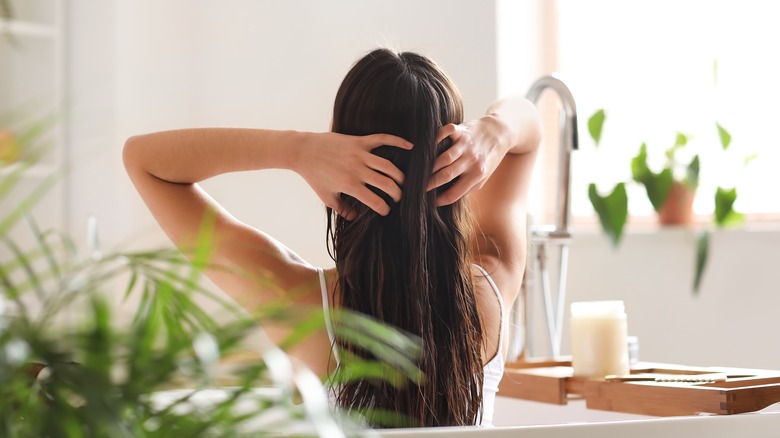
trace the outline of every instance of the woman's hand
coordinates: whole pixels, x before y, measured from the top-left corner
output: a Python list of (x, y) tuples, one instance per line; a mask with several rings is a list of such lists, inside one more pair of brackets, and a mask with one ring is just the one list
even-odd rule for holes
[(397, 202), (401, 199), (404, 175), (393, 163), (370, 152), (374, 149), (384, 145), (393, 146), (408, 150), (412, 148), (412, 144), (402, 138), (387, 134), (376, 134), (364, 136), (352, 136), (330, 132), (309, 135), (297, 161), (296, 171), (304, 178), (323, 202), (339, 214), (349, 220), (354, 218), (355, 213), (346, 209), (339, 195), (343, 193), (351, 196), (381, 215), (387, 215), (391, 207), (379, 196), (370, 190), (366, 185), (375, 187), (388, 195)]
[(456, 182), (445, 192), (438, 195), (436, 201), (439, 206), (452, 204), (470, 192), (481, 188), (489, 178), (498, 166), (507, 152), (509, 144), (505, 139), (506, 126), (498, 119), (489, 115), (460, 125), (449, 124), (440, 128), (437, 138), (437, 143), (448, 137), (452, 140), (452, 146), (436, 158), (432, 176), (427, 189), (432, 190), (458, 178)]

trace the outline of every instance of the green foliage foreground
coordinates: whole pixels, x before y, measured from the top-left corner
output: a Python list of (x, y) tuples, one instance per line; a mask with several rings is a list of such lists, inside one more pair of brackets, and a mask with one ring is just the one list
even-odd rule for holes
[[(265, 320), (286, 321), (293, 330), (281, 347), (290, 348), (312, 332), (323, 328), (321, 309), (308, 311), (270, 304), (257, 315), (247, 315), (232, 302), (200, 285), (201, 273), (208, 255), (208, 239), (203, 239), (193, 264), (174, 249), (102, 254), (94, 235), (88, 248), (81, 248), (69, 237), (55, 230), (40, 230), (28, 213), (57, 177), (43, 178), (23, 201), (9, 205), (8, 198), (22, 180), (28, 164), (23, 163), (12, 170), (0, 169), (0, 437), (179, 437), (296, 434), (335, 436), (367, 433), (359, 419), (334, 412), (327, 402), (325, 389), (317, 377), (268, 341), (256, 347), (256, 358), (233, 369), (229, 388), (221, 388), (217, 373), (221, 359), (247, 348), (241, 342)], [(337, 312), (338, 336), (370, 353), (377, 361), (344, 357), (343, 370), (332, 382), (361, 378), (388, 379), (398, 385), (422, 379), (416, 366), (419, 344), (401, 333), (358, 314)], [(139, 301), (129, 321), (123, 324), (114, 304), (123, 293), (125, 299)], [(378, 412), (372, 418), (383, 418), (392, 426), (402, 419)], [(218, 323), (213, 315), (222, 314), (230, 323)], [(23, 234), (34, 243), (25, 246), (18, 237)], [(209, 312), (204, 311), (196, 302), (209, 301)], [(188, 389), (164, 392), (157, 391), (183, 387)]]

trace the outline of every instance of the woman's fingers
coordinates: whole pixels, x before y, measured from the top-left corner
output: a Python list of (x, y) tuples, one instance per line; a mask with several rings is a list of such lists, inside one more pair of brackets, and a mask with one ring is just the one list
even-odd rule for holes
[(389, 213), (390, 207), (383, 199), (368, 188), (368, 187), (365, 186), (355, 189), (354, 193), (347, 193), (380, 215), (385, 216)]
[(426, 191), (430, 191), (442, 186), (446, 184), (455, 179), (458, 175), (452, 165), (439, 171), (432, 175), (427, 186)]
[(452, 164), (459, 158), (462, 153), (462, 148), (457, 147), (457, 145), (454, 145), (446, 151), (442, 153), (435, 159), (432, 173), (434, 174), (438, 172), (442, 169)]
[(449, 205), (453, 203), (464, 196), (477, 186), (474, 184), (479, 182), (479, 178), (474, 177), (470, 177), (464, 174), (459, 180), (443, 193), (439, 194), (436, 198), (436, 205), (439, 206)]
[(391, 161), (372, 154), (367, 157), (367, 164), (369, 168), (382, 173), (393, 179), (399, 185), (403, 184), (404, 180), (404, 173), (394, 165)]
[(366, 183), (380, 190), (388, 195), (396, 202), (400, 201), (402, 194), (401, 188), (397, 185), (393, 179), (373, 171), (364, 179)]
[(338, 203), (337, 208), (334, 209), (337, 213), (345, 219), (349, 221), (353, 220), (357, 217), (357, 213), (353, 210), (348, 208), (345, 202), (339, 200)]
[[(400, 186), (404, 181), (404, 173), (390, 161), (369, 152), (381, 146), (390, 146), (408, 150), (413, 148), (412, 143), (398, 136), (380, 133), (359, 137), (355, 137), (338, 134), (334, 138), (341, 142), (346, 138), (346, 144), (332, 143), (338, 147), (337, 152), (345, 151), (345, 158), (350, 157), (336, 165), (335, 173), (329, 173), (326, 178), (332, 180), (336, 184), (330, 184), (330, 188), (336, 199), (329, 199), (337, 213), (348, 220), (357, 214), (351, 211), (345, 212), (340, 211), (346, 206), (339, 198), (338, 193), (343, 193), (351, 196), (372, 210), (381, 215), (388, 215), (390, 207), (383, 198), (372, 191), (368, 186), (372, 186), (385, 193), (396, 202), (400, 201), (402, 194), (402, 190)], [(341, 178), (333, 178), (334, 175), (341, 175)]]
[[(444, 140), (445, 138), (453, 136), (458, 132), (458, 126), (454, 124), (450, 123), (441, 127), (438, 132), (436, 142), (437, 144)], [(453, 142), (457, 139), (453, 138)]]
[[(450, 148), (442, 153), (435, 159), (432, 173), (435, 174), (444, 168), (450, 165), (458, 160), (465, 150), (466, 146), (459, 141), (462, 135), (457, 125), (452, 124), (448, 124), (439, 129), (437, 137), (437, 144), (444, 140), (445, 138), (450, 137), (452, 144)], [(428, 190), (434, 188), (429, 184)]]
[(348, 220), (352, 220), (356, 217), (356, 213), (352, 210), (348, 208), (347, 204), (342, 200), (338, 194), (333, 193), (326, 196), (323, 200), (326, 201), (325, 205), (330, 208), (334, 211), (340, 216)]
[(461, 148), (458, 147), (458, 140), (460, 136), (459, 134), (457, 125), (449, 124), (440, 128), (437, 135), (436, 143), (438, 144), (448, 137), (450, 137), (453, 145), (446, 151), (439, 155), (434, 162), (433, 173), (437, 172), (441, 169), (453, 163), (457, 159), (461, 152)]
[(429, 182), (428, 189), (429, 191), (442, 186), (452, 181), (466, 172), (471, 168), (471, 163), (464, 160), (457, 160), (452, 164), (442, 169), (433, 175), (432, 176)]
[(373, 134), (363, 137), (367, 140), (365, 145), (370, 150), (383, 145), (393, 146), (408, 150), (413, 148), (413, 144), (400, 137), (389, 134)]
[[(363, 183), (368, 184), (380, 190), (388, 195), (396, 202), (400, 201), (402, 194), (400, 186), (404, 181), (404, 173), (399, 169), (390, 161), (384, 158), (371, 154), (366, 156), (366, 165), (370, 170), (363, 178)], [(407, 150), (413, 147), (411, 143), (402, 138), (388, 134), (375, 134), (370, 136), (372, 149), (378, 146), (386, 145), (399, 147)], [(379, 197), (369, 190), (366, 191), (360, 190), (363, 195), (376, 204), (370, 205), (361, 199), (355, 197), (381, 215), (387, 214), (390, 207)], [(369, 193), (374, 196), (368, 196)]]

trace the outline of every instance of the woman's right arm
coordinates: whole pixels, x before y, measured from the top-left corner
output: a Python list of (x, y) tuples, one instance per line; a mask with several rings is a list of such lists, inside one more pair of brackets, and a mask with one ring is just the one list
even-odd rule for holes
[[(192, 255), (205, 221), (211, 226), (210, 259), (211, 264), (232, 268), (206, 270), (209, 277), (224, 291), (251, 310), (279, 293), (299, 288), (312, 277), (313, 268), (280, 242), (259, 230), (238, 221), (202, 190), (197, 183), (222, 173), (276, 168), (289, 169), (300, 173), (326, 205), (340, 211), (339, 192), (350, 194), (381, 214), (385, 214), (389, 208), (381, 198), (366, 188), (366, 183), (380, 188), (396, 200), (400, 199), (403, 176), (392, 164), (370, 153), (373, 148), (386, 144), (407, 148), (412, 146), (398, 137), (380, 134), (362, 137), (354, 137), (331, 133), (320, 134), (252, 129), (204, 128), (161, 132), (131, 137), (126, 143), (123, 154), (124, 163), (130, 178), (157, 221), (172, 241), (188, 255)], [(276, 285), (272, 290), (266, 286), (270, 283)], [(276, 207), (268, 210), (281, 214)]]

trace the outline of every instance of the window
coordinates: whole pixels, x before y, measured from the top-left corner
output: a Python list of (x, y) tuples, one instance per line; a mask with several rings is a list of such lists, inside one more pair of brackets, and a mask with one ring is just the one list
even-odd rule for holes
[[(663, 151), (673, 144), (677, 131), (689, 135), (689, 157), (696, 151), (701, 157), (700, 185), (694, 206), (695, 214), (710, 214), (713, 209), (715, 186), (736, 187), (739, 195), (734, 208), (743, 213), (780, 213), (780, 196), (774, 190), (780, 186), (780, 138), (775, 127), (780, 123), (780, 59), (778, 55), (780, 3), (771, 1), (693, 1), (663, 0), (632, 2), (617, 0), (557, 0), (558, 70), (576, 97), (580, 122), (580, 149), (572, 159), (572, 216), (584, 216), (593, 213), (587, 195), (587, 184), (595, 181), (603, 194), (618, 182), (631, 180), (630, 161), (643, 142), (647, 143), (650, 167), (658, 171), (664, 159)], [(596, 149), (585, 128), (587, 118), (600, 108), (604, 108), (607, 116), (600, 147)], [(647, 215), (653, 212), (642, 187), (632, 183), (629, 189), (629, 209), (632, 215)], [(726, 128), (733, 138), (728, 151), (721, 150), (716, 122)], [(746, 166), (745, 159), (753, 155), (757, 157)]]

